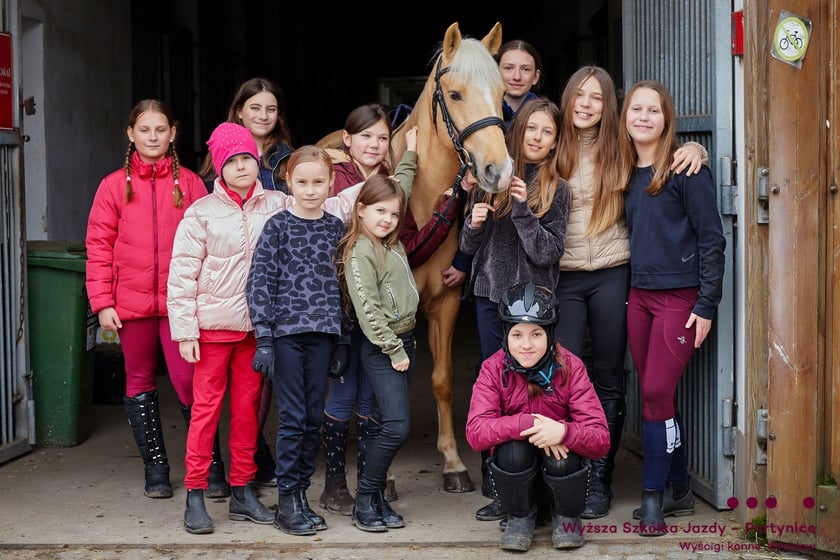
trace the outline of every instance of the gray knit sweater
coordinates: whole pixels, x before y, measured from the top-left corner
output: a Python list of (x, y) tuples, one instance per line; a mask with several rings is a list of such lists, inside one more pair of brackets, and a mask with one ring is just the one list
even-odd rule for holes
[(530, 282), (555, 290), (559, 275), (559, 262), (564, 253), (565, 232), (569, 213), (569, 190), (567, 181), (560, 179), (550, 208), (541, 218), (537, 218), (525, 202), (512, 201), (512, 211), (503, 217), (486, 221), (477, 228), (470, 227), (470, 214), (461, 232), (459, 244), (461, 250), (468, 255), (474, 255), (471, 280), (475, 296), (488, 298), (494, 302), (498, 302), (503, 292), (517, 283)]

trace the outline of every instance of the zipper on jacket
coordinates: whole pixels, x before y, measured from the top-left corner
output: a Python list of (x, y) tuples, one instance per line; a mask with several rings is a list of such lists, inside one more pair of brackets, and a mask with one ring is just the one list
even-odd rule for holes
[(157, 163), (152, 163), (151, 186), (151, 193), (153, 228), (152, 227), (153, 241), (153, 307), (155, 315), (159, 315), (158, 303), (159, 285), (159, 256), (158, 223), (156, 191)]
[(395, 296), (393, 291), (391, 282), (385, 282), (384, 285), (389, 297), (394, 315), (396, 320), (400, 319), (400, 315)]

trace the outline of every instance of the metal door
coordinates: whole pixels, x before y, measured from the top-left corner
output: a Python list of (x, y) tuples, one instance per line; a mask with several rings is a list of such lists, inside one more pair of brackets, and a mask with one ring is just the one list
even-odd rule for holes
[[(21, 137), (19, 128), (0, 130), (0, 464), (30, 450), (34, 442), (31, 378), (28, 374), (26, 346), (26, 276), (24, 243), (23, 198)], [(12, 68), (13, 86), (11, 94), (15, 127), (19, 127), (18, 88), (20, 69), (18, 54), (20, 50), (17, 3), (6, 0), (0, 4), (0, 30), (11, 34), (13, 59)]]
[[(679, 118), (678, 129), (680, 141), (692, 140), (703, 144), (709, 150), (710, 166), (719, 186), (718, 199), (727, 243), (723, 298), (709, 338), (696, 353), (678, 388), (678, 400), (685, 427), (689, 466), (697, 493), (717, 508), (728, 509), (727, 501), (733, 494), (735, 438), (734, 351), (734, 241), (733, 230), (734, 192), (732, 115), (733, 111), (732, 60), (730, 52), (730, 23), (731, 3), (712, 0), (622, 0), (622, 31), (624, 92), (636, 81), (653, 78), (667, 85), (672, 92)], [(628, 416), (625, 429), (625, 443), (637, 453), (641, 450), (641, 416), (638, 381), (628, 355)]]

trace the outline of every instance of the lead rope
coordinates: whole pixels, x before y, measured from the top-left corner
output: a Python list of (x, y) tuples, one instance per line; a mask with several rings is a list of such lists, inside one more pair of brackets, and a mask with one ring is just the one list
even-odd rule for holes
[(469, 166), (465, 163), (462, 163), (452, 186), (453, 192), (442, 212), (434, 211), (432, 215), (436, 217), (436, 221), (425, 237), (407, 254), (409, 260), (422, 249), (433, 236), (442, 223), (446, 223), (450, 225), (447, 216), (453, 204), (457, 204), (457, 198), (463, 190), (461, 183)]

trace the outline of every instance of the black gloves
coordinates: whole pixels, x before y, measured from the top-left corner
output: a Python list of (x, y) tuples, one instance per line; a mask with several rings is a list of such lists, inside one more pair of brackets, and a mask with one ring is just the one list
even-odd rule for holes
[(273, 337), (266, 337), (257, 339), (257, 346), (253, 362), (253, 369), (258, 372), (262, 373), (265, 379), (269, 381), (273, 380), (275, 358)]
[(329, 369), (328, 370), (328, 376), (331, 378), (340, 378), (345, 374), (349, 366), (350, 344), (339, 344), (334, 346), (331, 356)]

